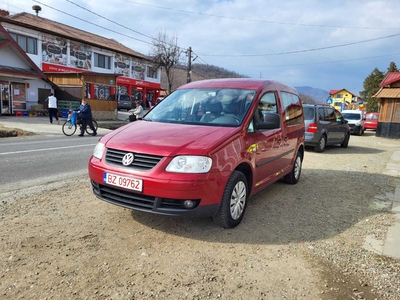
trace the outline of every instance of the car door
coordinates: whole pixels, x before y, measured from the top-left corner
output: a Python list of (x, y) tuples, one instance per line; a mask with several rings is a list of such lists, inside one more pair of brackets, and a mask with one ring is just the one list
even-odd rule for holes
[(335, 109), (328, 107), (326, 107), (325, 109), (324, 107), (325, 113), (324, 123), (326, 127), (327, 137), (327, 144), (335, 144), (339, 142), (341, 140), (340, 135), (338, 123), (337, 124), (336, 118)]
[(348, 125), (346, 124), (344, 119), (340, 112), (336, 110), (334, 110), (335, 116), (336, 114), (337, 131), (337, 139), (341, 142), (343, 141), (348, 133)]
[[(281, 168), (281, 163), (282, 157), (279, 155), (284, 142), (282, 135), (282, 123), (281, 128), (264, 130), (259, 130), (254, 132), (256, 144), (255, 147), (255, 166), (256, 170), (255, 177), (255, 186), (260, 187), (274, 179), (278, 175)], [(278, 109), (277, 100), (275, 92), (268, 92), (262, 96), (254, 112), (253, 122), (258, 122), (263, 120), (263, 114), (272, 113), (277, 113)]]

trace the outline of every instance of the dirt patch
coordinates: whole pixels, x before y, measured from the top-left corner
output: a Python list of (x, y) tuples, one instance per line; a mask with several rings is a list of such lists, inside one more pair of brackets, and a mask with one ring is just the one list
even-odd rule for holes
[(13, 128), (4, 127), (4, 126), (0, 124), (0, 138), (16, 137), (25, 136), (30, 136), (35, 135), (35, 133), (19, 129)]

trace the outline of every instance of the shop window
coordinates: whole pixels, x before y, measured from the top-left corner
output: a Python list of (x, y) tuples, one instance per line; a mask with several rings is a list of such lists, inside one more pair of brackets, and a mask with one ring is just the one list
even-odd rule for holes
[(37, 54), (37, 39), (35, 38), (22, 35), (14, 33), (10, 33), (10, 35), (26, 53), (33, 54)]
[(110, 87), (108, 86), (98, 85), (94, 85), (94, 94), (95, 92), (94, 98), (96, 99), (109, 100), (110, 98)]
[(104, 55), (96, 53), (94, 53), (94, 66), (99, 68), (110, 69), (111, 69), (111, 57), (109, 56)]

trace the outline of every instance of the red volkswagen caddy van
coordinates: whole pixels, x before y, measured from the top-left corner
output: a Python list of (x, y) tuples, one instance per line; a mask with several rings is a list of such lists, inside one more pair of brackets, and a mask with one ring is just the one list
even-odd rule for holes
[(302, 105), (297, 92), (294, 88), (275, 81), (244, 78), (246, 79), (221, 79), (198, 81), (184, 85), (171, 94), (139, 120), (114, 130), (101, 138), (95, 148), (88, 167), (94, 194), (99, 198), (110, 203), (135, 210), (171, 216), (210, 217), (219, 225), (228, 228), (236, 227), (243, 218), (249, 197), (280, 179), (291, 184), (297, 183), (300, 177), (304, 152), (304, 125)]

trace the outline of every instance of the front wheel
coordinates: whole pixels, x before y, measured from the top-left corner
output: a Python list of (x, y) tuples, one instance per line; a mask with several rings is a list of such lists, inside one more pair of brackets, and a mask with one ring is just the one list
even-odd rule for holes
[(301, 153), (299, 151), (296, 156), (296, 158), (294, 162), (294, 165), (290, 173), (283, 177), (283, 181), (286, 183), (292, 184), (296, 184), (299, 181), (301, 173), (302, 167), (302, 161), (303, 157)]
[(71, 121), (68, 120), (63, 124), (62, 129), (63, 133), (67, 136), (69, 136), (73, 135), (76, 131), (77, 127), (76, 124), (72, 124)]
[(232, 228), (238, 225), (241, 221), (244, 215), (246, 208), (247, 204), (248, 192), (248, 186), (247, 179), (243, 173), (239, 171), (234, 171), (228, 181), (225, 188), (220, 207), (217, 213), (213, 218), (214, 222), (219, 225), (225, 228)]

